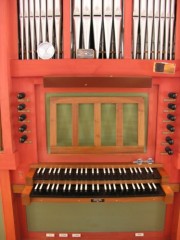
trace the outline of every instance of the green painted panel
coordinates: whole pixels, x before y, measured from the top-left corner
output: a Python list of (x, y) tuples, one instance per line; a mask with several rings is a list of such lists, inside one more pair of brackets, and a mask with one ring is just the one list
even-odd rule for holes
[(105, 146), (115, 146), (116, 144), (116, 104), (101, 104), (101, 144)]
[(5, 240), (6, 239), (5, 236), (4, 224), (3, 219), (3, 215), (2, 204), (1, 193), (0, 196), (0, 238), (1, 240)]
[(57, 142), (59, 146), (72, 146), (72, 105), (70, 104), (58, 104), (57, 107)]
[(79, 110), (78, 123), (78, 127), (79, 145), (82, 146), (93, 146), (94, 144), (94, 105), (92, 104), (79, 104)]
[(33, 203), (26, 208), (27, 214), (28, 231), (44, 231), (79, 232), (120, 232), (143, 231), (162, 231), (164, 227), (165, 215), (165, 210), (166, 208), (164, 202), (147, 202), (129, 203), (124, 203)]
[(138, 104), (123, 104), (123, 145), (128, 146), (137, 146), (138, 144)]
[[(147, 140), (148, 116), (148, 94), (146, 93), (97, 93), (50, 93), (45, 95), (46, 99), (46, 115), (47, 137), (47, 146), (49, 154), (50, 152), (50, 98), (53, 97), (108, 97), (118, 97), (122, 96), (131, 97), (136, 96), (143, 97), (145, 102), (145, 147), (144, 151), (146, 151)], [(91, 146), (95, 143), (93, 142), (94, 132), (94, 125), (92, 121), (93, 115), (92, 111), (93, 107), (91, 104), (81, 104), (85, 106), (80, 107), (80, 116), (79, 124), (80, 122), (79, 135), (79, 142), (81, 146)], [(104, 110), (102, 110), (103, 119), (102, 122), (102, 145), (108, 145), (112, 146), (115, 145), (115, 140), (116, 136), (115, 129), (115, 113), (113, 104), (104, 104), (107, 106), (103, 106)], [(129, 127), (132, 121), (137, 122), (137, 113), (136, 109), (135, 104), (126, 104), (129, 106), (124, 106), (123, 111), (124, 115), (123, 119), (124, 129), (124, 145), (137, 145), (137, 124), (130, 128)], [(61, 128), (58, 125), (58, 145), (67, 146), (71, 146), (72, 142), (72, 131), (71, 113), (67, 106), (69, 104), (64, 104), (64, 110), (60, 110), (64, 112), (65, 120), (59, 120), (64, 122)], [(61, 114), (59, 111), (59, 107), (58, 108), (58, 122)], [(108, 118), (105, 121), (105, 115)], [(110, 114), (105, 114), (108, 112)]]

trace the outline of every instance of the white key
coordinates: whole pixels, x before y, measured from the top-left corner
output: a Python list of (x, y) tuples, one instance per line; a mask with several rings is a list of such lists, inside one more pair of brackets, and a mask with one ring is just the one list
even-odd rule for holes
[(120, 184), (121, 191), (125, 190), (124, 189), (123, 184)]
[(76, 171), (76, 175), (78, 175), (79, 169), (77, 167)]
[(73, 174), (72, 173), (72, 168), (70, 168), (69, 171), (69, 175)]
[(51, 174), (52, 168), (50, 168), (48, 172), (48, 174)]
[(66, 184), (64, 184), (63, 188), (63, 192), (67, 191), (66, 190)]
[(146, 173), (149, 173), (149, 171), (145, 166), (145, 169)]
[(142, 184), (141, 182), (141, 186), (144, 191), (145, 189), (143, 182)]
[(123, 170), (124, 174), (126, 174), (126, 169), (124, 167)]
[(43, 190), (42, 189), (44, 184), (42, 183), (40, 186), (39, 191)]
[(98, 176), (99, 174), (99, 169), (97, 167), (96, 172)]
[(59, 184), (57, 184), (56, 187), (56, 193), (59, 189)]
[(94, 168), (92, 168), (92, 175), (94, 175)]
[(130, 170), (131, 174), (133, 174), (134, 173), (131, 167)]
[(116, 191), (116, 185), (114, 183), (113, 186), (114, 191)]
[(56, 167), (53, 171), (53, 174), (57, 173), (56, 172)]
[(78, 191), (78, 184), (76, 184), (75, 191)]
[(52, 192), (54, 190), (55, 184), (52, 184), (51, 189)]
[(153, 182), (152, 184), (155, 190), (157, 190), (157, 188), (155, 184)]
[(126, 182), (125, 185), (126, 191), (130, 190), (129, 189), (128, 184)]
[(97, 184), (97, 190), (99, 193), (99, 184)]
[(112, 170), (113, 176), (115, 173), (115, 171), (113, 167)]
[(152, 189), (152, 187), (150, 183), (148, 183), (148, 186), (151, 191)]
[(112, 190), (111, 185), (112, 184), (108, 184), (109, 188), (109, 192), (110, 191)]
[(140, 189), (140, 187), (138, 183), (136, 183), (136, 186), (139, 191)]
[(136, 188), (134, 184), (132, 182), (132, 187), (135, 192)]
[(65, 168), (64, 174), (66, 175), (67, 174), (67, 170), (69, 169)]
[(71, 184), (69, 184), (68, 189), (69, 193), (71, 189)]
[(81, 168), (81, 171), (80, 173), (82, 176), (83, 172), (83, 168)]
[(39, 184), (38, 182), (35, 186), (34, 190), (36, 191), (38, 188)]
[(122, 174), (121, 168), (119, 168), (119, 173)]
[(85, 184), (85, 192), (87, 192), (87, 184)]
[(104, 167), (103, 170), (104, 175), (106, 175), (106, 169)]
[(134, 168), (135, 173), (138, 174), (138, 172), (136, 168)]
[(106, 193), (107, 190), (107, 186), (108, 185), (104, 184), (104, 189)]
[(152, 168), (150, 166), (149, 168), (150, 172), (153, 173), (154, 172)]
[(61, 168), (59, 168), (57, 172), (58, 176), (60, 174)]
[(92, 190), (94, 193), (95, 188), (93, 183), (92, 186)]
[(108, 171), (108, 175), (110, 175), (110, 168), (108, 168), (107, 171)]
[(40, 173), (43, 175), (46, 169), (47, 168), (43, 168), (42, 172)]
[(46, 188), (46, 191), (49, 191), (50, 185), (50, 183), (49, 183)]
[(87, 168), (85, 168), (85, 173), (87, 176)]
[(37, 174), (39, 174), (41, 170), (41, 168), (39, 168), (37, 172)]
[(142, 172), (141, 168), (138, 168), (140, 174), (142, 174)]
[(83, 184), (81, 184), (80, 186), (80, 190), (82, 193), (83, 189)]

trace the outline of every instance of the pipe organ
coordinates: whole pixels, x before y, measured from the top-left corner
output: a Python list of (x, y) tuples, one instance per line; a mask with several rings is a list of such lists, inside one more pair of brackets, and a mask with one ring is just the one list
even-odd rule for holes
[(138, 239), (151, 240), (180, 240), (180, 108), (180, 48), (178, 44), (180, 40), (180, 0), (41, 0), (7, 0), (0, 2), (0, 155), (0, 240), (50, 239), (87, 239), (98, 240), (117, 239), (131, 240)]

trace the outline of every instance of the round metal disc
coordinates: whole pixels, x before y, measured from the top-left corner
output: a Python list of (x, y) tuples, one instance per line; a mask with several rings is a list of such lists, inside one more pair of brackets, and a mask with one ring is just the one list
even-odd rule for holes
[(51, 59), (53, 56), (55, 52), (54, 46), (50, 43), (48, 42), (44, 42), (40, 44), (39, 44), (37, 48), (37, 53), (39, 57), (39, 58), (44, 59)]

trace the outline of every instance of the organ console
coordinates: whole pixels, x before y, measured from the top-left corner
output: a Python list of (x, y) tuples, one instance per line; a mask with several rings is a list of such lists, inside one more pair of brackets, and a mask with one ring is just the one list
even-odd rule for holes
[(161, 165), (151, 164), (144, 164), (140, 165), (134, 164), (94, 165), (58, 165), (35, 165), (31, 167), (26, 179), (26, 186), (23, 191), (22, 195), (23, 203), (26, 205), (32, 202), (40, 201), (47, 202), (55, 201), (60, 202), (74, 201), (81, 202), (118, 202), (125, 201), (128, 197), (128, 201), (148, 201), (153, 199), (158, 201), (160, 200), (169, 203), (172, 201), (172, 191), (169, 186), (167, 181), (168, 177)]
[(144, 240), (180, 240), (180, 127), (179, 123), (180, 109), (180, 0), (7, 0), (0, 2), (0, 151), (0, 240), (18, 240), (71, 239), (75, 238), (93, 240), (134, 240), (140, 238)]

